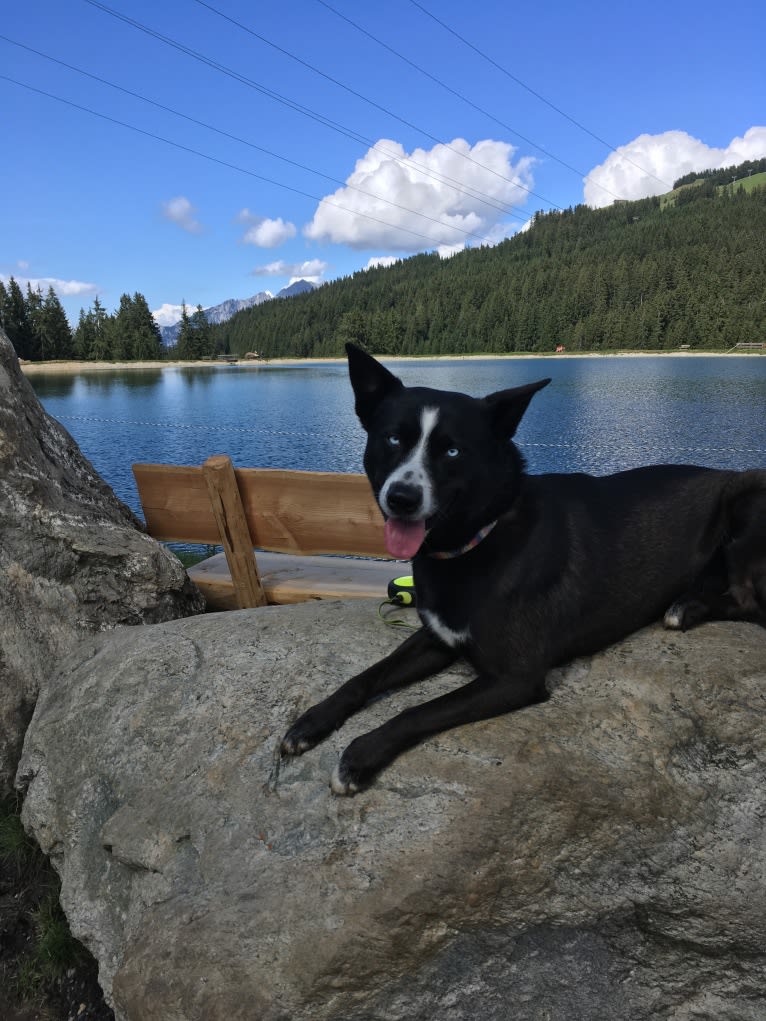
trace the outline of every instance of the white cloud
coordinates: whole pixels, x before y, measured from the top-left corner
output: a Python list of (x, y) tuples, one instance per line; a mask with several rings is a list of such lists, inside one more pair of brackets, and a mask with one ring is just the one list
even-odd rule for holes
[(510, 206), (525, 202), (532, 183), (532, 158), (523, 158), (513, 165), (514, 148), (505, 142), (483, 140), (472, 146), (460, 137), (448, 145), (438, 144), (430, 150), (416, 149), (409, 155), (398, 142), (382, 139), (358, 161), (345, 186), (322, 201), (303, 233), (310, 239), (350, 245), (354, 249), (374, 248), (405, 252), (491, 240), (490, 236), (506, 218)]
[(281, 217), (274, 219), (256, 216), (245, 207), (237, 216), (237, 221), (249, 225), (242, 239), (242, 243), (255, 245), (264, 248), (272, 248), (277, 247), (296, 235), (296, 228), (293, 223), (284, 221)]
[(463, 250), (464, 245), (459, 243), (454, 245), (440, 245), (437, 249), (437, 254), (443, 259), (449, 258)]
[(732, 165), (766, 156), (766, 126), (751, 127), (742, 137), (735, 138), (724, 148), (711, 147), (683, 131), (669, 131), (655, 135), (643, 134), (615, 151), (603, 163), (592, 170), (584, 180), (584, 201), (593, 208), (608, 205), (616, 198), (635, 199), (661, 194), (671, 189), (675, 180), (689, 173)]
[(400, 261), (398, 256), (381, 256), (377, 257), (373, 257), (369, 259), (365, 268), (367, 270), (372, 268), (385, 267), (389, 267)]
[[(94, 295), (100, 293), (101, 289), (97, 284), (73, 280), (64, 280), (56, 278), (37, 278), (23, 277), (13, 274), (14, 278), (24, 292), (29, 284), (33, 291), (40, 289), (44, 295), (51, 286), (59, 297), (72, 297)], [(0, 274), (0, 279), (6, 284), (10, 281), (10, 275)]]
[(171, 326), (181, 320), (183, 306), (174, 304), (164, 303), (160, 308), (152, 312), (153, 317), (159, 326)]
[(317, 258), (299, 263), (290, 263), (280, 260), (252, 269), (251, 274), (255, 276), (287, 276), (291, 278), (290, 283), (301, 278), (315, 283), (319, 282), (322, 276), (328, 267), (328, 264)]
[(195, 219), (196, 208), (192, 204), (189, 199), (183, 196), (178, 196), (162, 203), (163, 214), (164, 218), (174, 223), (189, 233), (198, 234), (203, 230), (201, 223)]

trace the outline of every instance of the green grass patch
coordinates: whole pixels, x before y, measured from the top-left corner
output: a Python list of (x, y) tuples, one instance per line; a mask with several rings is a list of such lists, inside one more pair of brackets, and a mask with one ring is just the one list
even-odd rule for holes
[(14, 1016), (49, 1018), (74, 1017), (81, 1004), (85, 1002), (91, 1012), (87, 1016), (96, 1019), (113, 1019), (113, 1013), (105, 1004), (96, 978), (97, 966), (86, 949), (72, 935), (60, 902), (60, 880), (50, 863), (33, 839), (26, 834), (21, 821), (21, 798), (9, 797), (0, 801), (0, 933), (0, 1000)]
[(749, 194), (759, 188), (766, 187), (766, 172), (755, 174), (749, 176), (745, 176), (731, 183), (717, 186), (717, 190), (720, 195), (726, 192), (731, 194), (740, 189)]

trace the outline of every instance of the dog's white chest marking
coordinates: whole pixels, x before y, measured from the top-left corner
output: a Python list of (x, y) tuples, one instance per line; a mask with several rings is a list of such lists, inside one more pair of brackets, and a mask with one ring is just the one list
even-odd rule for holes
[(420, 615), (424, 622), (430, 630), (434, 632), (440, 640), (450, 647), (454, 648), (467, 642), (470, 637), (470, 632), (468, 628), (458, 631), (447, 626), (439, 617), (436, 613), (426, 610), (422, 610)]
[(420, 423), (421, 429), (419, 438), (408, 458), (394, 470), (383, 485), (380, 495), (381, 506), (388, 514), (387, 495), (392, 483), (403, 482), (420, 486), (423, 492), (421, 513), (417, 516), (423, 518), (430, 517), (435, 511), (433, 488), (427, 462), (427, 447), (429, 438), (437, 423), (439, 414), (438, 409), (426, 407), (421, 410)]

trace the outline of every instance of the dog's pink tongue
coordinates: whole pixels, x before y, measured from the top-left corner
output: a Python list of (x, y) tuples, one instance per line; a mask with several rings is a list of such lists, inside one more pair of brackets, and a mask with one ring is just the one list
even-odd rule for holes
[(396, 559), (409, 560), (416, 554), (424, 539), (426, 530), (424, 520), (409, 522), (389, 517), (385, 524), (385, 541), (388, 552)]

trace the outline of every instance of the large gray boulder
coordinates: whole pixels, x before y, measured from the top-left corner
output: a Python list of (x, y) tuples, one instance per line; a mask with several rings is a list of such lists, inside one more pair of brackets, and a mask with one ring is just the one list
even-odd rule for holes
[(277, 743), (297, 713), (402, 640), (380, 622), (374, 604), (308, 604), (213, 615), (99, 636), (82, 645), (43, 690), (25, 744), (18, 782), (27, 789), (24, 819), (63, 876), (62, 900), (74, 932), (99, 960), (101, 982), (121, 1021), (407, 1021), (417, 1019), (507, 1021), (764, 1021), (766, 1013), (766, 630), (744, 624), (708, 624), (687, 635), (651, 628), (591, 659), (579, 661), (551, 676), (552, 699), (545, 705), (443, 734), (404, 755), (367, 791), (350, 800), (333, 797), (327, 782), (345, 743), (405, 707), (466, 680), (462, 667), (373, 704), (320, 746), (297, 760), (279, 762)]
[(20, 369), (15, 353), (5, 333), (0, 330), (0, 795), (10, 789), (25, 730), (40, 686), (83, 634), (123, 624), (140, 624), (167, 620), (202, 610), (204, 601), (177, 560), (141, 530), (141, 524), (98, 475), (68, 432), (44, 411)]

